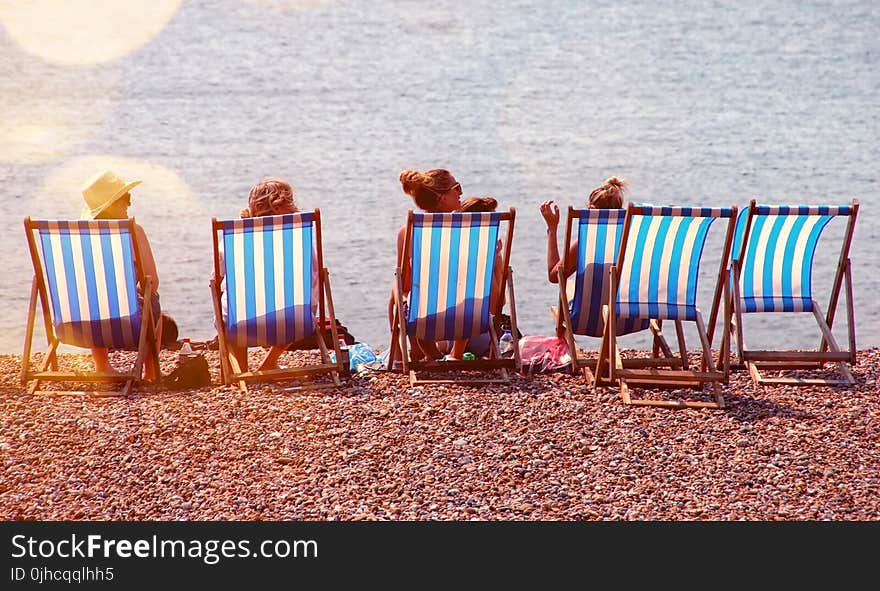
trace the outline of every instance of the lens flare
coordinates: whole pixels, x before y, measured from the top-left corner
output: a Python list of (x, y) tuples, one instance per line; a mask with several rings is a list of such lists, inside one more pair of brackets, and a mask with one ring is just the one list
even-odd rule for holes
[(157, 36), (178, 10), (182, 0), (128, 0), (124, 2), (113, 0), (30, 0), (26, 2), (0, 2), (0, 21), (10, 36), (25, 50), (50, 63), (64, 66), (99, 64), (127, 55)]
[(333, 4), (336, 0), (247, 0), (252, 4), (258, 7), (288, 13), (319, 9), (324, 8)]
[(143, 183), (132, 190), (132, 206), (129, 213), (145, 224), (167, 226), (179, 224), (184, 231), (188, 219), (199, 219), (203, 214), (201, 206), (194, 198), (190, 187), (179, 175), (163, 166), (145, 161), (112, 155), (89, 155), (72, 160), (49, 176), (42, 188), (33, 198), (33, 202), (29, 204), (28, 215), (56, 219), (75, 219), (79, 217), (83, 206), (81, 190), (84, 183), (96, 174), (104, 170), (111, 170), (128, 182), (139, 180)]

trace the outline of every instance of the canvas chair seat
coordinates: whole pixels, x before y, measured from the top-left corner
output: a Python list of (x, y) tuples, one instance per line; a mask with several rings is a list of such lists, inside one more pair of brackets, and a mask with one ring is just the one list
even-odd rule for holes
[[(143, 307), (142, 302), (151, 300), (153, 295), (152, 278), (144, 275), (133, 231), (135, 224), (134, 218), (115, 220), (33, 220), (26, 218), (24, 224), (35, 273), (30, 302), (21, 377), (23, 385), (32, 380), (29, 392), (36, 393), (41, 381), (110, 383), (124, 382), (122, 391), (93, 391), (97, 394), (126, 395), (142, 380), (142, 367), (148, 354), (158, 361), (157, 324), (160, 320), (151, 306)], [(85, 374), (58, 371), (57, 349), (61, 343), (77, 347), (137, 350), (138, 354), (127, 371), (110, 374), (95, 372)], [(40, 369), (33, 371), (29, 368), (37, 300), (40, 300), (49, 348)]]
[[(725, 404), (720, 385), (727, 382), (728, 365), (717, 370), (712, 356), (710, 343), (697, 302), (697, 286), (704, 245), (711, 226), (718, 219), (729, 220), (717, 282), (726, 287), (726, 260), (732, 243), (736, 208), (718, 208), (663, 206), (631, 203), (627, 210), (617, 261), (610, 273), (612, 285), (608, 303), (602, 310), (607, 322), (598, 367), (599, 376), (620, 387), (620, 396), (625, 404), (658, 406), (676, 408), (724, 408)], [(702, 358), (700, 369), (688, 369), (686, 364), (680, 369), (663, 370), (658, 368), (638, 369), (626, 368), (617, 346), (616, 325), (621, 319), (667, 319), (675, 322), (682, 360), (688, 359), (681, 322), (694, 321), (701, 342)], [(702, 390), (705, 384), (710, 388), (713, 401), (669, 400), (646, 398), (636, 399), (631, 394), (631, 385), (646, 388), (694, 388)], [(722, 353), (730, 346), (726, 338), (722, 344)], [(729, 322), (729, 312), (726, 308), (725, 322)]]
[[(340, 385), (339, 375), (342, 371), (340, 346), (327, 269), (323, 267), (320, 210), (282, 215), (212, 221), (214, 249), (214, 276), (211, 285), (221, 358), (221, 373), (225, 384), (236, 382), (244, 392), (248, 381), (290, 381), (304, 376), (327, 375), (332, 378), (332, 385)], [(313, 338), (321, 356), (321, 362), (287, 369), (251, 372), (240, 366), (228, 347), (284, 346)], [(315, 309), (328, 321), (319, 325), (315, 319)], [(329, 357), (329, 347), (336, 351), (335, 362)], [(221, 286), (220, 277), (225, 278), (225, 291)], [(225, 311), (222, 306), (225, 292)]]
[[(600, 338), (606, 329), (601, 307), (607, 304), (611, 288), (610, 271), (616, 261), (626, 214), (626, 209), (577, 209), (568, 207), (563, 258), (557, 278), (559, 289), (559, 306), (564, 312), (560, 315), (555, 307), (551, 309), (557, 324), (557, 335), (564, 338), (572, 355), (572, 374), (582, 370), (589, 385), (594, 383), (596, 378), (589, 359), (579, 356), (575, 335)], [(678, 367), (687, 362), (674, 357), (661, 330), (662, 323), (644, 316), (628, 318), (621, 318), (615, 328), (616, 335), (621, 336), (651, 329), (655, 345), (651, 361), (627, 361), (627, 366), (662, 365)], [(564, 279), (564, 269), (569, 268), (567, 260), (575, 237), (577, 254), (574, 274), (567, 283)]]
[[(730, 326), (737, 346), (738, 363), (733, 368), (747, 368), (755, 384), (812, 385), (853, 385), (855, 381), (847, 365), (856, 363), (851, 267), (849, 252), (859, 205), (856, 200), (844, 205), (763, 205), (753, 200), (738, 215), (730, 264), (730, 303), (734, 316)], [(815, 351), (769, 350), (754, 350), (747, 347), (744, 339), (743, 313), (812, 313), (822, 334), (819, 346)], [(823, 231), (834, 218), (848, 219), (830, 297), (827, 315), (823, 314), (812, 293), (814, 257)], [(762, 369), (803, 369), (822, 370), (827, 362), (835, 362), (840, 379), (805, 377), (769, 377), (761, 373)], [(848, 322), (848, 350), (841, 349), (831, 331), (842, 287), (846, 289)], [(716, 291), (710, 323), (710, 335), (713, 330), (721, 295)]]
[[(512, 208), (507, 212), (408, 213), (403, 257), (411, 263), (412, 281), (408, 293), (404, 293), (402, 268), (397, 268), (395, 287), (395, 316), (388, 365), (393, 370), (395, 357), (400, 354), (403, 371), (409, 374), (410, 383), (460, 383), (479, 384), (509, 381), (508, 369), (519, 369), (519, 354), (512, 272), (509, 260), (516, 211)], [(444, 340), (470, 339), (486, 333), (490, 335), (489, 358), (466, 361), (453, 360), (437, 363), (414, 361), (406, 338), (437, 341)], [(502, 358), (492, 316), (502, 311), (490, 309), (492, 281), (496, 263), (496, 251), (502, 223), (508, 224), (500, 254), (509, 309), (514, 353), (513, 358)], [(450, 379), (420, 379), (419, 370), (451, 375)], [(483, 373), (494, 370), (499, 378), (470, 377), (465, 371)]]

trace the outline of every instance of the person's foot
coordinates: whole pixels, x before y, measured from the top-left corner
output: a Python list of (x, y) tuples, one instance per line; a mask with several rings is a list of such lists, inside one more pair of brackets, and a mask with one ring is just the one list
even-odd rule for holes
[(152, 382), (160, 382), (162, 378), (161, 372), (159, 372), (155, 371), (145, 371), (143, 377), (144, 381)]
[(119, 375), (123, 372), (118, 371), (109, 364), (95, 364), (95, 373), (101, 374), (114, 375)]

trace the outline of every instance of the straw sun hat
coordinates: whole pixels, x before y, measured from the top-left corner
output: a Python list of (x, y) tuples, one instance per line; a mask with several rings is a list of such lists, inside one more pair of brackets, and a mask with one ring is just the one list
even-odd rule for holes
[(82, 193), (85, 203), (81, 216), (82, 219), (94, 219), (103, 211), (108, 208), (131, 189), (143, 181), (126, 182), (113, 172), (105, 171), (92, 178), (82, 189)]

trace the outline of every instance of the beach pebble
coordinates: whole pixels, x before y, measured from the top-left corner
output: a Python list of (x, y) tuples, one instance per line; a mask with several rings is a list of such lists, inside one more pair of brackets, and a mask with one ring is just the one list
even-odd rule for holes
[[(880, 520), (880, 477), (876, 472), (880, 435), (880, 399), (876, 392), (880, 351), (860, 350), (854, 388), (755, 387), (746, 372), (734, 372), (724, 393), (729, 408), (723, 411), (624, 406), (617, 388), (586, 388), (583, 376), (561, 373), (514, 376), (511, 384), (483, 387), (446, 385), (410, 386), (406, 375), (374, 370), (368, 380), (323, 389), (285, 391), (290, 384), (249, 384), (247, 394), (220, 385), (189, 391), (136, 392), (126, 399), (73, 396), (27, 397), (18, 382), (21, 360), (13, 354), (0, 357), (0, 517), (6, 520), (631, 520)], [(638, 391), (637, 397), (709, 399), (708, 394), (691, 391)], [(62, 370), (89, 369), (90, 356), (62, 354)], [(313, 352), (285, 352), (284, 366), (317, 359)], [(173, 370), (176, 354), (162, 351), (163, 373)], [(216, 351), (206, 352), (214, 380), (220, 377)], [(120, 365), (133, 354), (113, 352), (110, 358)]]

